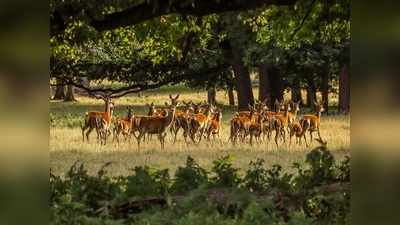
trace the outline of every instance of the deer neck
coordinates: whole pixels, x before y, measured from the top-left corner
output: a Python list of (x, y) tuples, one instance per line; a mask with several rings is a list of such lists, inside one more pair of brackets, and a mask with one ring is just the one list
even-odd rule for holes
[(167, 112), (166, 119), (166, 123), (168, 127), (172, 122), (173, 122), (175, 114), (175, 109), (173, 109), (172, 111), (171, 109), (171, 113), (168, 109), (166, 112)]
[(321, 117), (321, 113), (319, 110), (318, 113), (317, 111), (315, 115), (317, 119), (319, 122)]

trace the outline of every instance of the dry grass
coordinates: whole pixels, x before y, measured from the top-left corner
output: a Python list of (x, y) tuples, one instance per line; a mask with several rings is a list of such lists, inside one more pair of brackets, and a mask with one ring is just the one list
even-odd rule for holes
[[(210, 168), (212, 160), (216, 159), (223, 155), (230, 154), (235, 158), (234, 165), (241, 168), (246, 168), (249, 162), (257, 158), (265, 159), (267, 166), (278, 163), (289, 169), (293, 162), (301, 162), (310, 148), (294, 145), (290, 148), (286, 145), (282, 145), (278, 149), (273, 142), (266, 142), (252, 146), (245, 144), (233, 146), (228, 142), (229, 132), (229, 121), (232, 116), (233, 109), (224, 105), (223, 124), (221, 138), (212, 142), (203, 141), (198, 145), (186, 145), (181, 134), (176, 144), (172, 146), (171, 135), (167, 136), (166, 148), (162, 151), (155, 135), (150, 142), (144, 144), (139, 152), (136, 141), (133, 137), (130, 141), (122, 141), (119, 145), (110, 141), (106, 146), (100, 146), (96, 140), (96, 134), (92, 131), (90, 143), (82, 142), (81, 130), (77, 125), (81, 120), (84, 112), (90, 110), (103, 110), (102, 101), (81, 97), (78, 103), (70, 103), (50, 102), (50, 109), (53, 120), (50, 130), (50, 163), (53, 173), (62, 174), (77, 160), (85, 162), (89, 172), (95, 172), (103, 164), (109, 161), (113, 162), (109, 172), (113, 175), (129, 174), (129, 169), (139, 165), (150, 165), (162, 168), (169, 168), (173, 171), (179, 166), (184, 164), (186, 157), (190, 155), (206, 168)], [(328, 146), (339, 159), (349, 153), (350, 139), (350, 122), (348, 116), (326, 116), (322, 118), (321, 131), (321, 136), (328, 142)], [(145, 113), (147, 109), (144, 104), (152, 102), (161, 105), (168, 99), (168, 92), (147, 92), (141, 97), (129, 96), (116, 100), (116, 115), (126, 114), (124, 107), (128, 105), (133, 105), (136, 113)], [(198, 92), (182, 91), (180, 100), (203, 101), (206, 97), (206, 92)], [(224, 92), (219, 91), (216, 100), (223, 104), (227, 104), (227, 97)], [(314, 141), (312, 147), (318, 146)]]

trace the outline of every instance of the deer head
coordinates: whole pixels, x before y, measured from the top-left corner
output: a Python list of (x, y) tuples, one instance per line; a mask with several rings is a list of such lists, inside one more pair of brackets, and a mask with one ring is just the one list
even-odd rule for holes
[(315, 109), (317, 113), (321, 113), (326, 110), (324, 108), (323, 106), (325, 104), (323, 102), (319, 103), (315, 101), (314, 100)]
[(174, 97), (173, 98), (171, 94), (169, 94), (169, 98), (171, 102), (171, 105), (176, 105), (178, 101), (178, 99), (180, 95), (181, 94), (178, 94)]

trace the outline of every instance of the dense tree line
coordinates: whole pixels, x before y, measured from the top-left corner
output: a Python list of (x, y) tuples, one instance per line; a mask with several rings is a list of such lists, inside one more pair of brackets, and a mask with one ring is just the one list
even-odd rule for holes
[[(269, 99), (270, 103), (277, 99), (282, 99), (285, 88), (292, 91), (292, 98), (299, 99), (301, 89), (307, 90), (307, 104), (315, 99), (317, 91), (321, 91), (323, 100), (328, 104), (328, 92), (339, 92), (339, 103), (340, 111), (349, 112), (349, 90), (350, 0), (315, 0), (311, 1), (299, 0), (270, 0), (235, 1), (213, 0), (204, 1), (190, 0), (174, 0), (170, 1), (148, 0), (117, 1), (113, 0), (94, 1), (90, 0), (80, 1), (72, 0), (64, 1), (52, 0), (50, 5), (51, 55), (51, 76), (59, 87), (55, 97), (62, 97), (64, 85), (68, 85), (70, 95), (74, 85), (91, 92), (99, 92), (116, 97), (129, 93), (138, 92), (168, 84), (183, 82), (192, 87), (207, 88), (210, 101), (215, 101), (215, 89), (228, 89), (230, 103), (234, 104), (233, 89), (237, 94), (237, 105), (241, 109), (254, 102), (250, 75), (253, 70), (258, 74), (259, 84), (259, 100)], [(83, 76), (92, 81), (107, 80), (121, 82), (125, 86), (116, 88), (92, 87), (83, 86), (80, 81)]]

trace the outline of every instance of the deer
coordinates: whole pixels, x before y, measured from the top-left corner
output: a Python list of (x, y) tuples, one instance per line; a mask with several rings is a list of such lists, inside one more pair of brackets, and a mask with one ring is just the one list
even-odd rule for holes
[(127, 117), (123, 118), (117, 118), (114, 123), (114, 131), (113, 129), (114, 136), (113, 140), (115, 140), (116, 139), (119, 144), (119, 135), (122, 133), (126, 140), (129, 135), (131, 134), (132, 126), (134, 125), (133, 120), (134, 122), (134, 115), (131, 108), (129, 106), (128, 109)]
[(190, 115), (189, 122), (189, 136), (193, 142), (194, 143), (196, 143), (195, 138), (195, 134), (200, 134), (198, 143), (201, 141), (202, 137), (208, 126), (211, 119), (214, 108), (214, 106), (212, 105), (207, 106), (204, 113), (200, 112), (199, 105), (196, 105), (195, 112), (199, 112), (192, 115)]
[(182, 102), (185, 106), (184, 110), (182, 111), (176, 111), (175, 114), (175, 119), (173, 124), (170, 129), (170, 131), (174, 139), (173, 143), (175, 143), (177, 138), (178, 131), (182, 128), (183, 130), (183, 134), (185, 142), (186, 144), (187, 142), (187, 136), (189, 133), (189, 129), (190, 113), (193, 113), (194, 110), (192, 106), (192, 101), (188, 102), (182, 101)]
[[(290, 103), (291, 105), (291, 109), (288, 113), (288, 118), (289, 118), (288, 122), (287, 127), (288, 132), (290, 132), (290, 128), (292, 124), (296, 119), (297, 118), (297, 114), (300, 110), (300, 104), (301, 100), (297, 101), (299, 102), (295, 102), (291, 101)], [(279, 112), (278, 114), (282, 114), (283, 116), (283, 112)]]
[[(168, 106), (160, 107), (155, 107), (153, 102), (151, 104), (149, 109), (153, 111), (151, 113), (149, 110), (149, 116), (154, 115), (160, 115), (164, 116), (166, 115), (166, 111), (169, 109)], [(173, 105), (177, 105), (180, 94), (178, 94), (174, 97), (170, 94), (169, 93), (169, 98), (171, 103), (169, 104)]]
[[(290, 131), (289, 135), (290, 137), (289, 142), (289, 146), (291, 145), (292, 137), (295, 136), (296, 142), (297, 144), (301, 144), (301, 139), (303, 136), (306, 145), (308, 148), (308, 144), (306, 138), (306, 134), (305, 136), (306, 131), (309, 127), (308, 128), (308, 123), (304, 123), (303, 121), (299, 122), (300, 121), (294, 121), (290, 127)], [(300, 123), (303, 122), (303, 124)]]
[(212, 134), (213, 136), (214, 141), (216, 137), (216, 136), (220, 137), (219, 134), (220, 134), (222, 119), (222, 114), (221, 110), (217, 108), (212, 114), (212, 116), (209, 122), (209, 124), (206, 131), (207, 139), (210, 140), (210, 135)]
[(231, 120), (231, 134), (229, 139), (231, 140), (234, 145), (236, 142), (236, 140), (239, 135), (241, 136), (241, 140), (243, 143), (245, 139), (249, 133), (249, 130), (251, 125), (255, 120), (255, 115), (254, 117), (255, 111), (256, 111), (254, 106), (249, 105), (250, 113), (249, 115), (242, 114), (241, 116), (239, 112), (238, 111), (235, 115)]
[(262, 112), (259, 112), (259, 115), (254, 117), (254, 120), (251, 120), (250, 126), (249, 129), (250, 141), (250, 145), (254, 144), (253, 143), (253, 137), (255, 138), (258, 143), (260, 143), (260, 139), (262, 131), (264, 120), (265, 119), (264, 115), (264, 111), (260, 111)]
[(323, 103), (319, 103), (314, 101), (315, 110), (315, 114), (311, 114), (303, 115), (300, 121), (301, 121), (301, 124), (306, 127), (305, 132), (308, 130), (310, 135), (310, 144), (313, 140), (313, 132), (317, 132), (319, 138), (322, 142), (322, 139), (320, 133), (320, 127), (321, 115), (324, 110), (325, 110), (323, 107)]
[(285, 104), (284, 109), (284, 113), (282, 114), (275, 114), (272, 120), (273, 127), (276, 133), (275, 134), (275, 142), (278, 147), (278, 137), (280, 136), (282, 137), (284, 142), (286, 142), (286, 133), (285, 129), (287, 126), (289, 119), (289, 111), (291, 110), (290, 105), (291, 104)]
[(101, 117), (94, 117), (93, 119), (95, 122), (96, 130), (98, 134), (99, 137), (98, 138), (100, 142), (101, 145), (106, 145), (106, 141), (108, 136), (108, 128), (106, 120), (105, 120)]
[(276, 99), (274, 103), (274, 111), (269, 111), (267, 106), (264, 114), (264, 118), (262, 128), (263, 138), (265, 141), (265, 136), (267, 136), (268, 140), (270, 140), (271, 134), (274, 129), (273, 125), (274, 117), (276, 114), (280, 114), (282, 112), (280, 111), (284, 109), (284, 104)]
[[(85, 140), (85, 130), (86, 132), (86, 138), (89, 143), (89, 136), (93, 129), (97, 129), (96, 130), (98, 140), (100, 137), (100, 127), (103, 127), (107, 132), (107, 137), (109, 134), (109, 128), (111, 123), (114, 105), (114, 104), (109, 97), (105, 98), (101, 97), (105, 102), (105, 108), (104, 112), (94, 111), (86, 112), (85, 115), (84, 120), (84, 124), (81, 124), (82, 133), (83, 141)], [(105, 121), (101, 121), (95, 118), (100, 118)], [(99, 126), (99, 124), (103, 124), (104, 122), (104, 126)]]
[(164, 149), (165, 145), (165, 141), (166, 131), (173, 123), (175, 115), (176, 105), (179, 103), (177, 103), (170, 105), (167, 103), (164, 104), (168, 107), (168, 110), (166, 110), (166, 115), (164, 116), (157, 115), (153, 116), (144, 116), (139, 119), (140, 120), (135, 120), (135, 125), (136, 125), (139, 132), (138, 136), (135, 135), (136, 139), (137, 139), (138, 149), (140, 149), (140, 142), (142, 138), (145, 134), (157, 134), (161, 145), (161, 149)]

